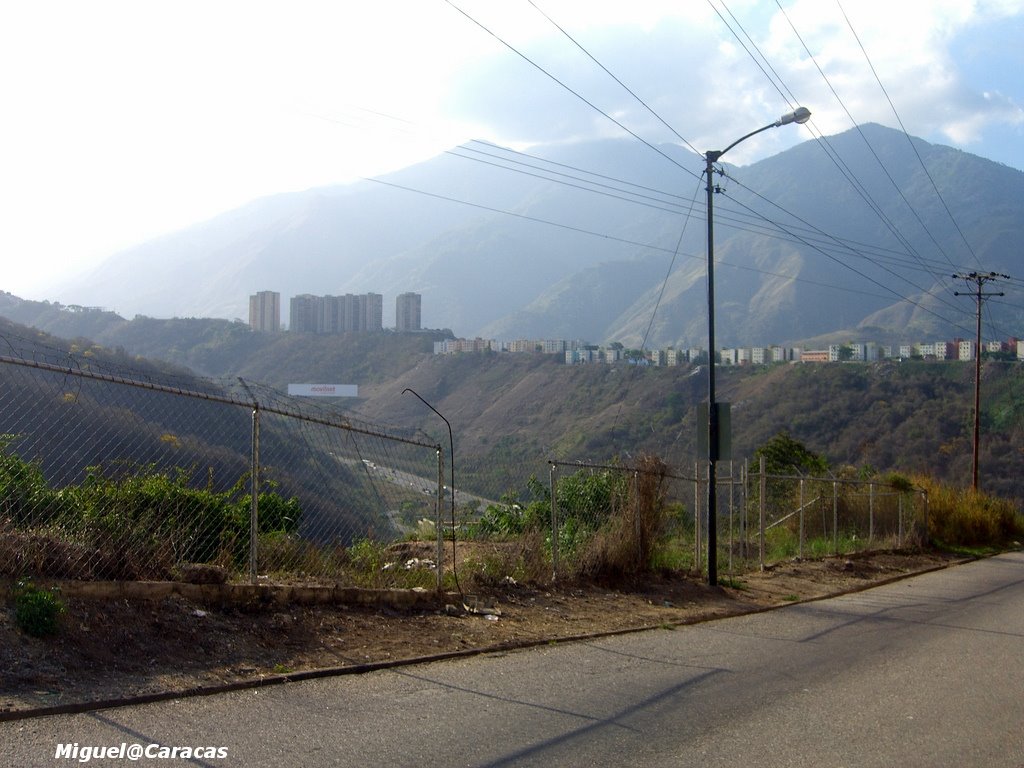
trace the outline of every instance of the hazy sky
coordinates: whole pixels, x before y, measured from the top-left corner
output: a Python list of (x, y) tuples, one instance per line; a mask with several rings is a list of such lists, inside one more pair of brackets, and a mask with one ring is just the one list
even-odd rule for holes
[[(726, 0), (382, 0), (149, 2), (145, 0), (38, 0), (5, 4), (0, 12), (0, 200), (0, 288), (27, 298), (46, 299), (46, 284), (125, 247), (213, 216), (260, 196), (347, 181), (392, 170), (474, 137), (515, 146), (624, 134), (622, 129), (539, 71), (526, 57), (649, 142), (688, 140), (699, 151), (721, 147), (802, 103), (814, 112), (811, 125), (767, 132), (730, 153), (730, 163), (747, 163), (820, 133), (833, 134), (869, 121), (898, 128), (897, 112), (908, 132), (1024, 170), (1024, 0), (780, 0)], [(560, 26), (672, 127), (667, 129), (555, 26)]]

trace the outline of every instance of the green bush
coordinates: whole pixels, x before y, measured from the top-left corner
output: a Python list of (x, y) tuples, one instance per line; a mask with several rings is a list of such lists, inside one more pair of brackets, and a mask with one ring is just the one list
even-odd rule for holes
[(17, 583), (14, 593), (15, 618), (17, 625), (25, 632), (34, 637), (48, 637), (57, 634), (59, 627), (59, 617), (66, 610), (59, 596), (59, 590), (55, 587), (48, 589), (37, 588), (31, 581), (22, 580)]
[(0, 515), (8, 517), (17, 525), (25, 526), (30, 525), (45, 524), (52, 513), (53, 492), (48, 486), (38, 463), (25, 461), (17, 455), (9, 451), (9, 444), (18, 437), (11, 434), (1, 434), (0, 439)]
[[(202, 484), (195, 482), (195, 468), (158, 469), (155, 465), (116, 464), (88, 467), (83, 482), (56, 490), (49, 487), (37, 463), (26, 461), (8, 449), (14, 435), (0, 435), (0, 516), (26, 532), (45, 528), (62, 539), (104, 553), (96, 578), (161, 578), (177, 563), (190, 562), (242, 566), (249, 557), (251, 495), (243, 493), (250, 479), (245, 474), (227, 491), (214, 491), (209, 480)], [(296, 535), (302, 519), (301, 503), (296, 497), (287, 498), (277, 493), (273, 481), (262, 481), (269, 490), (259, 493), (259, 534)]]

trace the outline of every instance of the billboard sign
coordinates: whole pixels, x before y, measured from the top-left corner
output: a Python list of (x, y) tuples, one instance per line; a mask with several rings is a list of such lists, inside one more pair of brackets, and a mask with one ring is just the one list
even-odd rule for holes
[(358, 397), (358, 386), (347, 384), (288, 384), (288, 395), (302, 397)]

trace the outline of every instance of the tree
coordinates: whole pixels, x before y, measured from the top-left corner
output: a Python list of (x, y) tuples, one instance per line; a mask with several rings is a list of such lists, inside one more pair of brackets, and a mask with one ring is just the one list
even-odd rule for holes
[(782, 430), (754, 451), (755, 458), (765, 457), (766, 472), (770, 474), (824, 474), (828, 469), (828, 463), (825, 458), (808, 449), (805, 445), (791, 436), (787, 431)]

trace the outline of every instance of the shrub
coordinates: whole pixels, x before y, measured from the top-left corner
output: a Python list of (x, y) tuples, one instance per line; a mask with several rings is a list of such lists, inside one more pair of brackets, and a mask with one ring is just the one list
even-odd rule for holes
[(18, 436), (10, 434), (1, 434), (0, 439), (0, 515), (10, 518), (18, 525), (23, 526), (45, 524), (57, 511), (58, 505), (54, 504), (53, 493), (46, 482), (38, 462), (28, 462), (9, 450), (10, 445)]
[(638, 463), (638, 471), (627, 489), (623, 487), (626, 475), (620, 473), (621, 483), (610, 484), (609, 502), (612, 506), (600, 528), (590, 540), (582, 557), (581, 571), (590, 576), (618, 577), (633, 575), (650, 570), (654, 561), (655, 546), (661, 536), (668, 517), (668, 510), (665, 504), (665, 477), (669, 469), (664, 462), (654, 456), (641, 456)]

